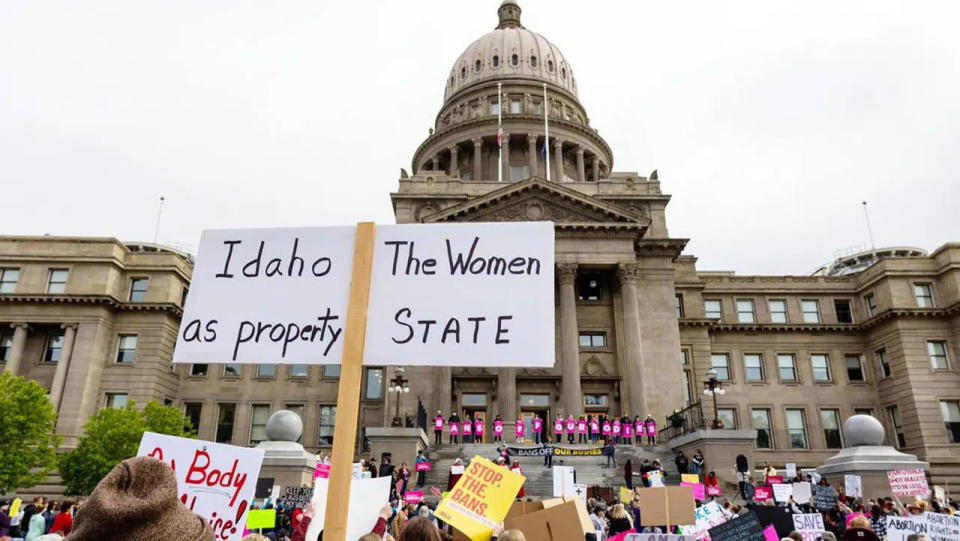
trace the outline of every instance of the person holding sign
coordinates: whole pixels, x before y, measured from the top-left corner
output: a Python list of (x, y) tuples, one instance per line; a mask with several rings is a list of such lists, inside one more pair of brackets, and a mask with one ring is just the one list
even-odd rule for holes
[(611, 437), (612, 431), (611, 423), (608, 419), (604, 417), (602, 421), (602, 435), (605, 439)]
[(612, 429), (613, 439), (615, 443), (619, 444), (621, 443), (622, 425), (621, 421), (615, 418), (612, 424)]
[(442, 445), (442, 434), (444, 423), (444, 419), (440, 410), (438, 410), (436, 415), (434, 419), (434, 436), (435, 434), (434, 442), (436, 446)]
[(459, 434), (460, 420), (457, 414), (454, 412), (447, 421), (450, 427), (449, 438), (449, 443), (454, 444), (459, 443)]
[(451, 466), (449, 475), (448, 480), (448, 484), (447, 491), (451, 490), (461, 478), (465, 470), (465, 468), (461, 459), (457, 458)]
[(578, 443), (584, 444), (587, 443), (587, 424), (586, 420), (584, 416), (580, 416), (577, 423)]
[(415, 467), (417, 470), (417, 486), (420, 487), (424, 486), (425, 482), (426, 474), (426, 470), (420, 469), (422, 468), (417, 466), (420, 464), (429, 464), (428, 459), (424, 455), (423, 450), (418, 450), (417, 456), (415, 460)]
[(474, 423), (474, 431), (475, 439), (477, 443), (482, 443), (485, 429), (484, 426), (484, 421), (482, 417), (477, 417)]
[(472, 443), (472, 436), (473, 420), (465, 413), (464, 419), (461, 424), (462, 428), (463, 443), (466, 444)]
[(600, 425), (598, 420), (592, 416), (588, 416), (590, 435), (591, 441), (595, 444), (598, 442), (600, 434)]
[(565, 423), (566, 430), (568, 442), (570, 444), (574, 444), (576, 435), (576, 421), (572, 415), (569, 415)]
[(504, 427), (504, 423), (500, 415), (498, 414), (493, 422), (494, 438), (494, 443), (502, 443), (502, 439)]
[(636, 438), (635, 442), (637, 446), (642, 445), (642, 439), (645, 433), (644, 424), (643, 420), (640, 419), (639, 415), (636, 415), (633, 422), (634, 424), (635, 438)]
[(644, 422), (646, 432), (648, 440), (648, 445), (655, 445), (655, 443), (657, 432), (657, 424), (652, 415), (648, 414)]
[(628, 417), (624, 416), (621, 422), (622, 426), (623, 435), (623, 439), (624, 443), (630, 445), (633, 441), (633, 424)]
[(534, 442), (538, 444), (543, 443), (542, 430), (543, 432), (543, 419), (540, 418), (538, 413), (535, 413), (532, 422), (532, 430), (534, 437)]
[(518, 418), (516, 422), (515, 429), (516, 442), (521, 443), (524, 441), (524, 437), (525, 427), (522, 418)]
[(563, 417), (558, 414), (554, 422), (554, 433), (557, 445), (562, 442), (562, 437), (564, 425)]

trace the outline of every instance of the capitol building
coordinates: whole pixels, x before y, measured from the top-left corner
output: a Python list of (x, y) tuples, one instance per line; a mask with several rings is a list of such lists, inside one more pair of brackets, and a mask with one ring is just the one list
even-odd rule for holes
[[(687, 239), (671, 237), (667, 216), (670, 180), (641, 175), (615, 163), (614, 151), (600, 135), (580, 101), (576, 73), (556, 44), (525, 26), (517, 1), (504, 0), (497, 10), (494, 29), (469, 44), (451, 65), (432, 131), (415, 152), (390, 196), (397, 223), (553, 221), (556, 235), (556, 322), (554, 367), (543, 369), (405, 367), (409, 393), (390, 392), (395, 367), (364, 367), (360, 409), (361, 439), (364, 428), (390, 426), (397, 411), (414, 423), (439, 411), (529, 424), (534, 415), (654, 416), (662, 426), (672, 410), (694, 408), (709, 424), (716, 414), (725, 429), (755, 429), (754, 461), (815, 466), (844, 446), (843, 421), (855, 413), (871, 414), (886, 426), (886, 443), (929, 463), (934, 484), (960, 484), (960, 243), (947, 243), (929, 253), (914, 247), (883, 248), (842, 257), (813, 275), (757, 276), (698, 269), (696, 256), (685, 251)], [(339, 366), (275, 365), (172, 365), (171, 359), (194, 264), (190, 255), (158, 245), (94, 238), (0, 236), (0, 360), (6, 369), (46, 385), (59, 414), (57, 429), (67, 448), (75, 445), (86, 420), (100, 408), (158, 400), (182, 408), (203, 439), (249, 446), (264, 440), (268, 414), (283, 407), (294, 411), (304, 420), (303, 445), (315, 452), (331, 447)], [(723, 386), (725, 395), (703, 395), (709, 370)]]

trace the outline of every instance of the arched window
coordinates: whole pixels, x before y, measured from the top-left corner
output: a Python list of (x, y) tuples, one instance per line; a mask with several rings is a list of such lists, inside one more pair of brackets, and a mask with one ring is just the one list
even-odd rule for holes
[(495, 68), (499, 67), (499, 63), (500, 63), (498, 55), (494, 55), (492, 58), (492, 64), (494, 68)]
[(513, 54), (511, 58), (511, 62), (514, 67), (515, 67), (519, 65), (519, 58), (517, 54)]
[(554, 64), (552, 60), (548, 60), (546, 65), (547, 67), (547, 71), (551, 73), (554, 71)]
[(566, 79), (566, 70), (565, 68), (561, 68), (561, 75), (563, 79)]
[(466, 69), (465, 67), (461, 67), (461, 70), (460, 75), (461, 79), (465, 79), (466, 75)]
[(482, 67), (482, 63), (479, 59), (475, 61), (475, 70), (476, 72), (480, 72)]
[(537, 57), (535, 56), (531, 56), (530, 59), (530, 64), (532, 68), (536, 68), (537, 66)]
[(451, 83), (449, 83), (451, 87), (453, 86), (455, 82), (455, 78), (452, 76), (451, 75), (450, 82)]

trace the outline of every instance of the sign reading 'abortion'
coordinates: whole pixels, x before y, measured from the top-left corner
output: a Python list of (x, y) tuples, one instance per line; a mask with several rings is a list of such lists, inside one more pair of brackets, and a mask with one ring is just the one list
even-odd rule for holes
[[(553, 366), (554, 350), (543, 346), (554, 342), (554, 236), (552, 222), (429, 224), (378, 226), (376, 233), (365, 344), (364, 365)], [(204, 232), (174, 356), (174, 362), (204, 362), (337, 364), (341, 360), (356, 227), (328, 227), (324, 228), (222, 230)]]

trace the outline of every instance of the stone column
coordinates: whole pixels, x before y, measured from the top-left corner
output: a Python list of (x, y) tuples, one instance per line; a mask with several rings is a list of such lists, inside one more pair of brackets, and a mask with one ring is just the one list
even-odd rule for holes
[[(436, 394), (437, 392), (436, 406), (442, 413), (445, 418), (449, 417), (451, 413), (452, 377), (452, 368), (447, 366), (437, 368)], [(428, 413), (428, 420), (431, 420), (436, 413), (432, 411)]]
[(620, 263), (617, 272), (621, 287), (623, 319), (624, 368), (625, 372), (621, 377), (626, 386), (626, 406), (628, 415), (643, 415), (647, 410), (643, 399), (641, 382), (642, 348), (637, 287), (639, 272), (638, 265), (631, 263)]
[(553, 156), (555, 161), (553, 179), (556, 182), (563, 182), (563, 156), (562, 154), (563, 140), (556, 138), (553, 143), (554, 147)]
[(580, 375), (581, 371), (579, 357), (579, 337), (576, 307), (575, 281), (577, 273), (577, 264), (557, 264), (558, 279), (560, 286), (560, 305), (561, 315), (560, 319), (561, 337), (561, 365), (562, 375), (561, 400), (564, 410), (564, 415), (579, 416), (583, 411)]
[(600, 169), (599, 164), (600, 166), (599, 157), (596, 155), (593, 156), (592, 165), (593, 173), (594, 177), (594, 181), (600, 181)]
[(438, 163), (439, 161), (437, 156), (436, 155), (430, 158), (430, 170), (435, 172), (437, 171)]
[(500, 368), (498, 374), (498, 391), (499, 413), (503, 418), (504, 422), (513, 425), (517, 415), (516, 402), (516, 368)]
[(476, 137), (472, 139), (474, 147), (473, 160), (473, 180), (476, 181), (481, 180), (482, 169), (481, 167), (482, 137)]
[(502, 150), (503, 161), (502, 165), (503, 169), (503, 180), (507, 182), (511, 182), (510, 173), (510, 149), (509, 145), (510, 137), (509, 133), (503, 133)]
[(578, 146), (576, 153), (578, 176), (578, 181), (583, 182), (586, 180), (585, 174), (584, 151), (583, 146)]
[(59, 412), (59, 408), (68, 371), (76, 336), (77, 324), (64, 324), (60, 327), (64, 329), (64, 340), (60, 358), (57, 364), (50, 392), (50, 399), (54, 407), (54, 412)]
[(449, 148), (450, 156), (449, 174), (453, 175), (458, 168), (458, 150), (457, 145), (454, 145)]
[(528, 150), (528, 161), (529, 173), (531, 177), (537, 176), (537, 154), (536, 149), (537, 135), (532, 133), (527, 134)]
[(18, 375), (25, 347), (25, 343), (28, 332), (28, 325), (25, 323), (15, 323), (10, 325), (14, 330), (13, 342), (10, 356), (6, 363), (5, 371), (10, 372), (14, 375)]

